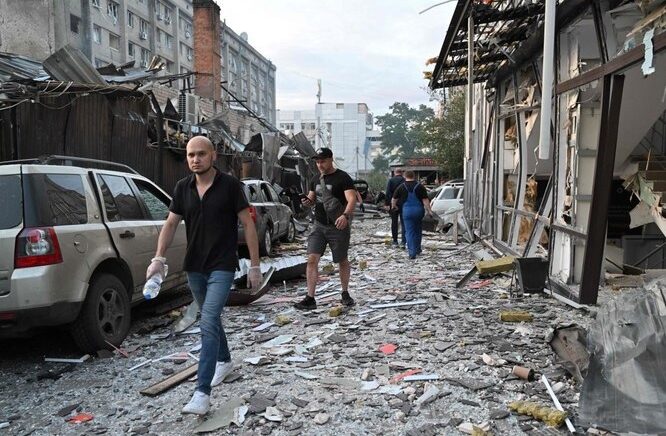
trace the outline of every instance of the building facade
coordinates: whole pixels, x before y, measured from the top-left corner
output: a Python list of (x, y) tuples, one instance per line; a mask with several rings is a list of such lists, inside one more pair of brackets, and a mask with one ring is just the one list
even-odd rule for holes
[(372, 161), (370, 157), (370, 138), (373, 134), (373, 116), (366, 103), (317, 103), (313, 111), (278, 111), (278, 117), (279, 129), (288, 134), (304, 133), (314, 147), (328, 147), (333, 150), (336, 166), (353, 176), (357, 176), (365, 170), (372, 168)]
[[(135, 60), (135, 67), (147, 67), (155, 54), (167, 63), (162, 75), (195, 72), (194, 8), (192, 0), (32, 0), (19, 2), (0, 2), (0, 13), (5, 21), (0, 32), (0, 51), (11, 52), (43, 60), (67, 43), (81, 50), (96, 68), (112, 63), (118, 66)], [(249, 44), (246, 32), (238, 34), (220, 20), (219, 45), (222, 80), (226, 82), (216, 100), (238, 106), (228, 92), (245, 102), (251, 110), (271, 124), (276, 122), (275, 86), (276, 66)], [(193, 78), (180, 84), (188, 90), (195, 85)], [(27, 33), (32, 38), (24, 38)]]

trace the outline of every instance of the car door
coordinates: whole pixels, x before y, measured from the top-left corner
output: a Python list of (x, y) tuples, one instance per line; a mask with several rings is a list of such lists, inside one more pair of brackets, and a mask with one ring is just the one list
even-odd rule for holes
[(269, 184), (265, 182), (261, 182), (261, 186), (260, 187), (265, 201), (263, 205), (273, 224), (273, 238), (276, 238), (283, 230), (281, 226), (279, 214), (279, 210), (275, 201), (271, 193), (271, 188)]
[(100, 197), (103, 201), (105, 221), (121, 259), (126, 262), (131, 272), (136, 293), (145, 282), (145, 272), (156, 250), (158, 235), (158, 228), (153, 223), (137, 198), (129, 180), (123, 175), (112, 173), (96, 172), (96, 176)]
[[(171, 200), (167, 194), (150, 181), (136, 177), (129, 178), (133, 184), (140, 202), (144, 205), (148, 215), (147, 219), (157, 228), (158, 234), (161, 230), (169, 213), (169, 207)], [(169, 266), (169, 272), (167, 276), (168, 282), (170, 277), (177, 278), (178, 273), (182, 271), (183, 262), (187, 248), (187, 241), (185, 224), (184, 219), (180, 221), (172, 242), (165, 255)], [(170, 282), (164, 286), (169, 287)]]

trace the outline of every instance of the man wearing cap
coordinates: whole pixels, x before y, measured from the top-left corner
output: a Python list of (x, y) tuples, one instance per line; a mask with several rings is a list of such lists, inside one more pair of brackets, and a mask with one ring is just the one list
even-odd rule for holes
[[(328, 148), (319, 148), (314, 158), (321, 177), (311, 182), (309, 192), (302, 202), (306, 206), (315, 206), (315, 221), (308, 239), (307, 251), (308, 255), (307, 269), (306, 273), (308, 294), (304, 299), (293, 306), (300, 310), (309, 310), (316, 309), (315, 292), (318, 279), (318, 269), (319, 261), (325, 250), (327, 244), (330, 246), (334, 263), (339, 263), (340, 277), (342, 290), (341, 303), (346, 306), (351, 306), (355, 303), (348, 291), (351, 267), (347, 256), (350, 242), (351, 222), (356, 200), (356, 191), (351, 177), (345, 172), (334, 167), (332, 150)], [(326, 210), (324, 195), (332, 196), (340, 202), (340, 209), (345, 208), (340, 215), (331, 217), (331, 212)]]
[(405, 249), (406, 237), (405, 226), (400, 208), (402, 206), (394, 207), (391, 206), (391, 201), (396, 190), (400, 186), (405, 183), (405, 178), (403, 176), (403, 168), (396, 168), (394, 172), (395, 175), (388, 180), (386, 190), (385, 204), (391, 217), (392, 246), (397, 247), (398, 245), (398, 221), (400, 222), (401, 234), (401, 240), (400, 247)]

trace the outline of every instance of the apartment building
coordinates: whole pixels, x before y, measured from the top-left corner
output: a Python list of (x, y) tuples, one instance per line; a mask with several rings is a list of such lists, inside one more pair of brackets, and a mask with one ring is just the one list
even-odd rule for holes
[(314, 147), (327, 147), (332, 148), (337, 167), (353, 175), (358, 175), (361, 171), (372, 168), (370, 157), (370, 137), (375, 138), (376, 136), (373, 132), (373, 116), (366, 103), (317, 103), (314, 110), (288, 111), (278, 111), (278, 118), (279, 128), (286, 133), (296, 134), (302, 131), (310, 141)]

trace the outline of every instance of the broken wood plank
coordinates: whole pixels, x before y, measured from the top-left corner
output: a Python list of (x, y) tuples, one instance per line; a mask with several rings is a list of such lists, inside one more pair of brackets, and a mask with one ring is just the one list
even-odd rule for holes
[(514, 257), (510, 256), (505, 256), (500, 258), (491, 260), (483, 261), (477, 261), (475, 264), (477, 271), (481, 274), (492, 274), (510, 271), (514, 268), (513, 267)]
[(198, 363), (196, 363), (174, 374), (163, 380), (139, 392), (143, 395), (150, 396), (156, 396), (177, 385), (192, 376), (196, 374), (198, 367)]
[(86, 354), (80, 358), (76, 359), (64, 358), (48, 358), (48, 357), (44, 359), (45, 362), (62, 363), (82, 363), (89, 359), (91, 355), (87, 354)]

